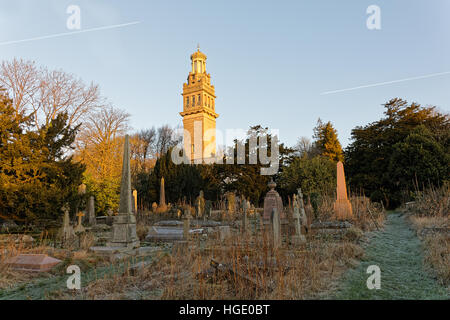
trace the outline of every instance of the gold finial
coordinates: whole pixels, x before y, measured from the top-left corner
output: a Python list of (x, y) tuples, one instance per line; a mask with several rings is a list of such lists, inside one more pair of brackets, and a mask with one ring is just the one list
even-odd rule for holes
[(198, 42), (197, 46), (197, 50), (199, 53), (200, 49), (200, 44)]

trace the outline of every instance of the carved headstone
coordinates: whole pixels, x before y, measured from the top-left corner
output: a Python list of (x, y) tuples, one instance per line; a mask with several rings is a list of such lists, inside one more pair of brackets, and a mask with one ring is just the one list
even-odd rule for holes
[(248, 222), (247, 219), (248, 203), (246, 199), (244, 198), (243, 197), (242, 206), (243, 213), (242, 226), (242, 233), (246, 233), (247, 231), (247, 226)]
[(65, 243), (72, 241), (75, 237), (75, 232), (73, 228), (70, 224), (69, 208), (66, 204), (62, 209), (64, 213), (63, 222), (63, 224), (58, 234), (60, 239)]
[(200, 218), (204, 215), (205, 207), (205, 201), (203, 191), (201, 190), (198, 197), (196, 199), (196, 205), (197, 213), (197, 217)]
[(189, 240), (190, 225), (190, 221), (192, 217), (191, 214), (190, 209), (188, 208), (186, 208), (183, 217), (183, 239), (185, 240)]
[(136, 233), (136, 219), (132, 211), (131, 194), (131, 184), (130, 161), (130, 157), (129, 136), (125, 135), (124, 151), (122, 173), (122, 177), (120, 193), (120, 202), (118, 215), (114, 216), (114, 220), (112, 234), (110, 241), (108, 242), (108, 246), (113, 247), (123, 247), (129, 249), (133, 249), (141, 246)]
[(306, 214), (305, 209), (303, 198), (303, 194), (300, 187), (296, 190), (298, 191), (297, 198), (296, 197), (297, 201), (299, 210), (300, 218), (301, 225), (305, 227), (307, 230), (307, 218)]
[(212, 207), (212, 203), (211, 200), (205, 200), (205, 216), (208, 216), (206, 217), (211, 218)]
[(228, 213), (232, 214), (235, 213), (235, 203), (236, 199), (235, 198), (235, 194), (232, 192), (228, 192), (226, 195), (227, 207)]
[(133, 195), (133, 211), (136, 215), (137, 213), (137, 190), (133, 190), (132, 197)]
[(92, 196), (90, 196), (88, 204), (88, 222), (91, 226), (96, 224), (95, 208), (95, 204), (94, 197)]
[(303, 234), (302, 236), (301, 229), (301, 225), (302, 225), (301, 221), (301, 217), (299, 209), (299, 203), (295, 194), (293, 196), (293, 218), (295, 230), (295, 234), (293, 237), (293, 242), (296, 243), (301, 243), (306, 241), (306, 239)]
[(277, 208), (272, 208), (271, 220), (272, 224), (273, 232), (273, 245), (274, 249), (278, 249), (281, 245), (281, 223)]
[(280, 218), (284, 218), (283, 205), (282, 200), (277, 191), (275, 190), (276, 184), (273, 180), (271, 180), (268, 185), (270, 189), (267, 193), (264, 200), (264, 208), (263, 219), (264, 223), (268, 223), (270, 221), (272, 212), (275, 207), (280, 217)]
[(352, 208), (350, 202), (347, 197), (347, 192), (345, 178), (343, 163), (340, 160), (337, 164), (337, 198), (334, 207), (335, 217), (339, 220), (349, 220), (353, 219)]

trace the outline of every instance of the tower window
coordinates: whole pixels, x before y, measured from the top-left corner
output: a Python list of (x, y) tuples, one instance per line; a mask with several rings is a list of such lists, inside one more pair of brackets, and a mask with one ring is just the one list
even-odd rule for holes
[(186, 106), (189, 106), (189, 97), (187, 97), (186, 100)]
[(200, 105), (200, 93), (198, 96), (198, 100), (197, 104)]
[(195, 96), (196, 95), (192, 96), (192, 104), (194, 107), (195, 103)]

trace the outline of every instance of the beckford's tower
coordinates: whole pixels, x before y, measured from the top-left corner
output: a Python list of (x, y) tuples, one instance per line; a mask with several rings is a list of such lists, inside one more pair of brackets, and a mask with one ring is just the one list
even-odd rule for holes
[(211, 78), (210, 74), (206, 73), (206, 62), (207, 56), (198, 50), (191, 55), (191, 71), (187, 79), (187, 83), (183, 83), (183, 111), (179, 113), (183, 118), (183, 125), (185, 130), (184, 139), (184, 147), (188, 157), (192, 161), (196, 160), (201, 162), (202, 159), (207, 159), (215, 156), (216, 152), (216, 119), (219, 115), (215, 111), (215, 90), (213, 85), (211, 85)]

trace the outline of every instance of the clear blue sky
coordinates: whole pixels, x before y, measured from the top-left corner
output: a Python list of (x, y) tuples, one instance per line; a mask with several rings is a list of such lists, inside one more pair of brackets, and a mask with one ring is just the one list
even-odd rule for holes
[[(450, 74), (446, 75), (326, 95), (322, 92), (450, 71), (450, 0), (421, 1), (415, 0), (356, 0), (264, 1), (260, 0), (222, 1), (126, 1), (0, 0), (0, 43), (66, 32), (67, 7), (72, 4), (81, 6), (81, 30), (136, 21), (142, 23), (125, 27), (20, 43), (0, 45), (0, 60), (18, 57), (32, 60), (51, 68), (59, 68), (77, 75), (85, 81), (99, 83), (103, 94), (116, 106), (131, 113), (131, 125), (137, 129), (168, 124), (175, 126), (182, 123), (178, 113), (182, 107), (181, 90), (190, 68), (189, 57), (199, 43), (203, 52), (208, 56), (207, 69), (217, 90), (216, 110), (220, 115), (216, 123), (219, 129), (236, 128), (246, 129), (251, 125), (259, 124), (280, 130), (280, 139), (291, 146), (299, 136), (311, 136), (318, 117), (332, 121), (344, 146), (348, 144), (351, 128), (380, 119), (383, 111), (381, 104), (396, 96), (427, 105), (435, 105), (445, 112), (450, 110)], [(371, 31), (366, 28), (366, 8), (373, 3), (381, 8), (381, 30)]]

